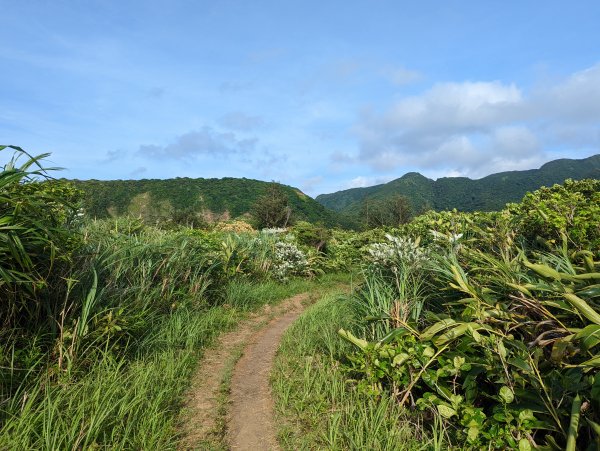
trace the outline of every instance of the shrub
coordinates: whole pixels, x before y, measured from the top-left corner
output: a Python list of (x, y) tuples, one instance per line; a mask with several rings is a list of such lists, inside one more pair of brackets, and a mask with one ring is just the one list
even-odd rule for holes
[(552, 243), (560, 242), (563, 235), (567, 237), (570, 246), (581, 249), (587, 247), (596, 248), (600, 247), (600, 180), (588, 180), (574, 181), (569, 179), (565, 181), (564, 185), (555, 185), (549, 188), (543, 187), (532, 193), (528, 193), (520, 204), (508, 204), (507, 209), (513, 217), (517, 232), (530, 242), (534, 242), (539, 237)]
[(275, 243), (273, 262), (273, 264), (271, 269), (273, 277), (281, 281), (288, 280), (290, 276), (304, 276), (309, 274), (309, 265), (305, 254), (293, 243), (282, 241)]

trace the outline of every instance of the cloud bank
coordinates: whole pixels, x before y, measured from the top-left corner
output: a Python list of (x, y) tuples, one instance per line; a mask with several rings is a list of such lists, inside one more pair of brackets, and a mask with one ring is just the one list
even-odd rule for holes
[[(600, 144), (600, 63), (588, 69), (575, 73), (559, 83), (526, 92), (516, 85), (496, 81), (486, 82), (438, 83), (419, 95), (401, 98), (385, 111), (362, 115), (355, 129), (359, 143), (357, 161), (370, 166), (378, 172), (391, 171), (399, 167), (415, 167), (419, 169), (478, 177), (494, 172), (538, 166), (548, 159), (548, 151), (567, 150), (597, 152)], [(338, 154), (334, 160), (342, 159)]]

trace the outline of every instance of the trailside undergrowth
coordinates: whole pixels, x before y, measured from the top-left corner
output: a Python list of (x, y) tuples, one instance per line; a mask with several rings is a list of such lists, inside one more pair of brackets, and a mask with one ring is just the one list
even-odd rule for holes
[(390, 396), (371, 396), (352, 388), (341, 371), (340, 361), (352, 348), (336, 334), (339, 327), (355, 323), (358, 318), (356, 304), (340, 293), (334, 293), (326, 296), (309, 308), (285, 334), (277, 356), (272, 376), (272, 384), (278, 418), (280, 444), (287, 450), (321, 449), (342, 450), (352, 449), (399, 450), (422, 449), (422, 440), (430, 440), (420, 434), (421, 429), (417, 421), (411, 420)]
[(455, 212), (427, 214), (405, 227), (399, 237), (389, 235), (386, 242), (370, 246), (370, 259), (365, 260), (365, 282), (354, 295), (362, 307), (362, 331), (356, 332), (352, 323), (341, 328), (339, 334), (355, 347), (344, 369), (359, 391), (384, 399), (391, 395), (399, 405), (422, 414), (428, 426), (442, 423), (452, 446), (462, 449), (494, 449), (597, 450), (600, 442), (600, 356), (598, 352), (600, 325), (600, 207), (600, 181), (587, 180), (544, 189), (527, 196), (522, 204), (512, 205), (502, 213), (465, 215)]
[[(338, 282), (341, 278), (326, 277), (318, 280), (293, 281), (290, 285), (277, 285), (276, 290), (271, 281), (264, 284), (254, 282), (236, 283), (236, 297), (231, 296), (227, 299), (238, 306), (225, 304), (204, 310), (182, 309), (149, 326), (148, 333), (141, 337), (134, 356), (116, 356), (109, 351), (98, 350), (95, 361), (86, 372), (70, 377), (66, 376), (57, 381), (45, 374), (20, 387), (3, 407), (4, 422), (0, 432), (0, 445), (9, 449), (69, 449), (106, 447), (122, 449), (177, 449), (179, 441), (176, 422), (182, 403), (182, 397), (189, 384), (189, 380), (204, 348), (210, 345), (218, 335), (231, 329), (249, 313), (267, 303), (273, 303), (297, 293), (312, 290)], [(271, 293), (262, 304), (255, 298), (256, 292), (263, 293), (269, 289)], [(253, 301), (249, 304), (244, 301), (247, 295)]]

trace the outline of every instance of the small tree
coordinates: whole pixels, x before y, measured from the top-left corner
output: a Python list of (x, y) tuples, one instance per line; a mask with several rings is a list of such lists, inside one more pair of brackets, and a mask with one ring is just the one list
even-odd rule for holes
[(412, 209), (410, 203), (406, 197), (399, 194), (395, 194), (389, 198), (380, 200), (374, 199), (367, 199), (363, 202), (361, 210), (361, 216), (366, 229), (387, 226), (392, 226), (396, 227), (410, 221), (412, 217)]
[(289, 198), (279, 183), (271, 182), (267, 188), (265, 194), (261, 195), (254, 204), (251, 213), (258, 229), (268, 228), (287, 227), (291, 222), (292, 211), (289, 202)]
[(293, 228), (293, 233), (296, 237), (299, 243), (306, 246), (312, 247), (321, 252), (326, 252), (327, 243), (331, 238), (331, 231), (321, 224), (313, 224), (306, 221), (298, 221)]

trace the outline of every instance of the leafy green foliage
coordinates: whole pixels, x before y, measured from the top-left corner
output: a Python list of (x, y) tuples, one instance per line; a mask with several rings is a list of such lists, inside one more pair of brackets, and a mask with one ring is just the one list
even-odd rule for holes
[[(12, 327), (18, 324), (40, 321), (42, 316), (54, 308), (52, 301), (45, 296), (45, 291), (60, 275), (61, 263), (69, 259), (75, 237), (70, 228), (77, 216), (76, 203), (80, 194), (68, 184), (56, 182), (42, 183), (38, 180), (47, 178), (47, 170), (40, 165), (40, 160), (47, 155), (32, 157), (20, 148), (12, 146), (0, 146), (0, 151), (10, 148), (16, 152), (13, 157), (0, 173), (0, 296), (3, 300), (0, 312), (5, 327)], [(24, 157), (26, 161), (19, 166), (17, 161)]]
[[(48, 179), (39, 157), (33, 158), (17, 147), (17, 154), (0, 174), (0, 292), (2, 296), (0, 334), (0, 448), (31, 449), (95, 448), (102, 447), (153, 449), (175, 448), (174, 419), (178, 401), (195, 361), (197, 347), (206, 345), (219, 331), (219, 326), (230, 327), (243, 310), (255, 308), (302, 287), (298, 283), (276, 284), (272, 268), (284, 265), (283, 276), (314, 275), (313, 260), (289, 243), (304, 259), (286, 267), (288, 255), (277, 251), (286, 235), (257, 234), (251, 227), (233, 223), (235, 230), (216, 229), (210, 232), (189, 227), (152, 227), (142, 220), (128, 217), (89, 221), (79, 207), (80, 191), (67, 181)], [(233, 281), (250, 292), (248, 281), (255, 287), (255, 299), (235, 302), (237, 310), (222, 305), (232, 301), (231, 291), (224, 288)], [(18, 157), (26, 157), (23, 165), (16, 165)], [(261, 288), (259, 282), (267, 280), (267, 287)], [(258, 297), (268, 289), (269, 297)]]
[(570, 245), (581, 248), (588, 247), (596, 250), (600, 245), (600, 224), (597, 220), (600, 216), (600, 180), (589, 180), (574, 181), (569, 179), (562, 185), (555, 185), (548, 188), (544, 187), (533, 193), (528, 193), (521, 203), (508, 205), (508, 210), (516, 219), (515, 226), (520, 234), (528, 240), (533, 241), (538, 237), (542, 237), (554, 243), (561, 241), (562, 236), (566, 236)]
[(374, 397), (355, 390), (349, 390), (343, 374), (339, 370), (339, 361), (351, 346), (336, 335), (336, 330), (343, 325), (354, 322), (359, 318), (353, 304), (340, 295), (327, 296), (311, 307), (285, 333), (276, 361), (273, 373), (273, 392), (280, 422), (280, 439), (283, 449), (324, 449), (339, 450), (360, 449), (398, 451), (430, 449), (431, 440), (403, 416), (403, 411), (391, 396)]
[[(600, 223), (600, 210), (596, 209), (597, 181), (582, 181), (540, 190), (527, 196), (522, 204), (509, 206), (504, 212), (491, 214), (469, 214), (454, 212), (428, 213), (395, 233), (422, 237), (428, 261), (420, 278), (398, 278), (410, 268), (411, 253), (394, 252), (399, 260), (390, 272), (390, 259), (373, 258), (372, 263), (379, 271), (370, 270), (357, 298), (366, 311), (362, 335), (343, 329), (339, 333), (359, 350), (350, 357), (348, 369), (362, 391), (375, 396), (394, 393), (401, 405), (409, 405), (448, 424), (451, 440), (470, 449), (532, 449), (540, 444), (552, 449), (593, 449), (598, 439), (596, 424), (600, 423), (598, 332), (600, 327), (599, 298), (600, 264), (597, 244), (583, 251), (584, 243), (593, 243), (596, 224)], [(522, 247), (517, 244), (554, 240), (559, 244), (542, 252), (536, 247)], [(423, 307), (418, 316), (405, 314), (413, 298), (421, 299)], [(535, 212), (545, 210), (550, 221), (541, 222)]]
[[(267, 182), (243, 178), (204, 179), (200, 178), (177, 178), (162, 180), (125, 180), (103, 181), (97, 180), (73, 181), (76, 187), (84, 191), (83, 205), (88, 216), (97, 219), (128, 215), (143, 218), (147, 224), (166, 223), (174, 221), (184, 225), (201, 226), (203, 222), (212, 222), (248, 216), (260, 197), (266, 194), (271, 184)], [(331, 227), (341, 222), (337, 215), (297, 189), (286, 185), (278, 185), (287, 198), (287, 203), (296, 219), (312, 222), (322, 222)]]
[(323, 252), (327, 252), (327, 245), (332, 235), (332, 231), (320, 224), (314, 224), (304, 221), (298, 221), (292, 228), (291, 230), (297, 240), (301, 245), (313, 248), (318, 251)]
[(372, 228), (389, 226), (394, 227), (408, 223), (412, 217), (412, 208), (408, 199), (406, 196), (396, 194), (384, 199), (374, 199), (366, 198), (362, 203), (360, 215), (364, 222), (364, 227), (368, 229)]
[(267, 188), (265, 193), (258, 198), (251, 208), (251, 215), (254, 220), (256, 228), (260, 229), (269, 228), (275, 228), (286, 227), (292, 223), (292, 209), (289, 204), (289, 200), (281, 185), (273, 182)]
[[(232, 323), (232, 309), (246, 310), (259, 306), (265, 289), (274, 294), (273, 280), (342, 269), (368, 261), (363, 285), (349, 302), (364, 320), (340, 332), (358, 351), (348, 355), (348, 370), (358, 389), (350, 398), (365, 403), (367, 415), (349, 406), (327, 426), (329, 444), (369, 443), (369, 426), (386, 425), (380, 431), (393, 431), (399, 423), (389, 416), (408, 406), (443, 425), (452, 441), (474, 449), (529, 449), (541, 444), (553, 449), (593, 447), (600, 436), (600, 304), (598, 181), (588, 180), (542, 189), (527, 196), (523, 202), (496, 213), (429, 212), (406, 224), (356, 233), (300, 222), (290, 231), (272, 230), (259, 233), (241, 222), (209, 231), (185, 227), (152, 227), (147, 222), (183, 211), (180, 222), (192, 226), (209, 193), (193, 206), (191, 191), (181, 190), (177, 206), (166, 191), (151, 191), (167, 181), (152, 181), (139, 192), (112, 191), (127, 213), (139, 212), (143, 219), (120, 218), (117, 203), (100, 204), (117, 216), (114, 220), (85, 221), (78, 204), (79, 190), (64, 181), (49, 180), (38, 159), (14, 148), (26, 161), (19, 166), (14, 158), (0, 174), (0, 293), (3, 297), (0, 360), (0, 445), (18, 448), (172, 447), (173, 410), (194, 361), (194, 351)], [(329, 329), (329, 367), (337, 369), (340, 345), (333, 343)], [(344, 385), (338, 373), (334, 400), (343, 400)], [(287, 205), (309, 201), (295, 190)], [(355, 429), (345, 437), (336, 434), (336, 424)], [(299, 367), (306, 373), (324, 368), (317, 362)], [(162, 412), (143, 422), (142, 412)], [(381, 438), (382, 448), (396, 442), (387, 436)], [(244, 182), (232, 183), (241, 193)], [(364, 415), (354, 424), (353, 414)]]

